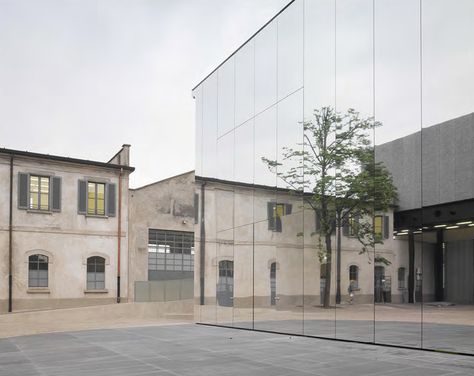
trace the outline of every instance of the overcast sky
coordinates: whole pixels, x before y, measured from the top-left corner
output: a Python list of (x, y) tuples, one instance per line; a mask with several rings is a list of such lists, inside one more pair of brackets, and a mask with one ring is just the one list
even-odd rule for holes
[(183, 172), (194, 169), (194, 103), (190, 90), (225, 58), (284, 6), (290, 0), (12, 0), (0, 0), (0, 147), (32, 151), (102, 161), (106, 161), (125, 143), (131, 143), (131, 162), (136, 169), (131, 178), (131, 186), (136, 187)]
[[(124, 143), (131, 143), (131, 164), (137, 168), (131, 178), (131, 186), (136, 187), (177, 174), (194, 169), (194, 103), (190, 90), (283, 7), (290, 0), (0, 0), (0, 147), (40, 152), (107, 162)], [(473, 111), (474, 63), (474, 0), (423, 0), (423, 126), (429, 126)], [(376, 141), (383, 142), (417, 131), (420, 126), (420, 82), (419, 0), (381, 0), (376, 2), (376, 115), (386, 125)], [(340, 105), (372, 108), (372, 0), (338, 0), (338, 85)], [(328, 1), (313, 2), (315, 13), (307, 6), (307, 42), (314, 38), (314, 51), (325, 51), (323, 41), (333, 41), (333, 5)], [(332, 53), (315, 60), (314, 66), (333, 63)], [(311, 64), (311, 53), (306, 53), (307, 66)], [(306, 97), (316, 96), (307, 86)], [(326, 94), (324, 87), (316, 85), (316, 89)], [(323, 2), (327, 8), (327, 14), (321, 12)], [(307, 79), (312, 78), (307, 69)]]

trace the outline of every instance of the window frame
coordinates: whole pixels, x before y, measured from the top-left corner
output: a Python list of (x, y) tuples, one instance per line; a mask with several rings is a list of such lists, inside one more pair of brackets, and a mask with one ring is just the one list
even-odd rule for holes
[[(108, 184), (105, 182), (90, 180), (86, 180), (86, 215), (90, 216), (107, 217), (107, 188)], [(103, 198), (103, 214), (98, 213), (98, 186), (101, 185), (104, 187)], [(89, 193), (90, 195), (89, 188), (90, 183), (94, 185), (94, 208), (93, 212), (90, 212), (89, 200), (90, 200)]]
[[(50, 263), (49, 258), (47, 255), (39, 253), (35, 253), (28, 256), (28, 288), (39, 289), (49, 289), (49, 265)], [(40, 264), (46, 264), (46, 278), (39, 278), (39, 271), (45, 269), (40, 269)], [(31, 271), (37, 271), (37, 276), (33, 278), (31, 275)], [(41, 285), (40, 282), (42, 280), (46, 280), (46, 285)], [(36, 265), (37, 268), (31, 269), (31, 265)], [(34, 257), (37, 257), (38, 259), (34, 261), (30, 260)], [(36, 285), (31, 283), (33, 280), (37, 282)], [(41, 261), (38, 256), (46, 259)]]
[[(93, 255), (86, 258), (86, 291), (102, 291), (106, 289), (106, 277), (105, 272), (107, 261), (103, 256)], [(101, 265), (103, 266), (103, 272), (97, 271), (97, 266)], [(97, 277), (98, 273), (103, 275), (103, 280), (98, 280)], [(94, 274), (94, 280), (89, 279), (90, 274)], [(89, 266), (94, 267), (94, 271), (89, 271)], [(97, 263), (98, 259), (102, 260), (102, 263)], [(94, 263), (90, 262), (91, 259), (94, 259)], [(93, 283), (94, 284), (93, 288), (89, 283)], [(102, 283), (102, 285), (97, 286), (98, 283)]]
[[(28, 174), (28, 183), (27, 200), (28, 202), (27, 206), (27, 210), (33, 211), (44, 212), (51, 212), (52, 188), (51, 186), (52, 180), (50, 175), (38, 174), (34, 173), (32, 174)], [(47, 193), (48, 199), (48, 203), (47, 208), (42, 208), (41, 201), (42, 192), (41, 187), (41, 179), (47, 179), (48, 183), (48, 189)], [(38, 192), (32, 192), (31, 187), (32, 182), (32, 178), (38, 178)], [(37, 203), (38, 203), (37, 207), (32, 207), (32, 201), (31, 203), (32, 194), (37, 195)]]

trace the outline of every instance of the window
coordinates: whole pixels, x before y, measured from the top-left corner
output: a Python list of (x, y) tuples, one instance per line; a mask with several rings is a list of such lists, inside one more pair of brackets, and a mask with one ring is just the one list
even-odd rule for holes
[(49, 211), (49, 199), (50, 189), (49, 185), (50, 181), (49, 177), (44, 176), (40, 176), (30, 175), (29, 190), (29, 209), (38, 210), (42, 210)]
[(388, 239), (389, 235), (389, 217), (387, 216), (378, 215), (374, 217), (374, 235), (375, 241), (380, 241), (383, 239)]
[(349, 216), (343, 225), (343, 235), (346, 236), (357, 236), (357, 232), (359, 231), (359, 218), (360, 218), (359, 214), (355, 213), (354, 214), (350, 214)]
[(276, 203), (268, 202), (267, 205), (268, 225), (268, 229), (277, 232), (282, 232), (282, 223), (281, 218), (285, 215), (291, 215), (292, 205), (290, 204)]
[(349, 268), (349, 279), (350, 283), (352, 286), (352, 288), (358, 288), (358, 282), (359, 270), (358, 266), (354, 265), (351, 265)]
[(48, 257), (40, 254), (39, 254), (29, 256), (28, 262), (29, 266), (28, 281), (28, 287), (48, 287)]
[(87, 214), (92, 215), (105, 215), (105, 183), (88, 182), (87, 203)]
[(87, 258), (87, 290), (101, 290), (105, 289), (105, 259), (101, 257), (97, 256)]
[(194, 269), (194, 233), (190, 232), (169, 231), (154, 229), (149, 229), (148, 238), (148, 280), (156, 280), (167, 274), (188, 272), (193, 273)]
[(406, 288), (405, 281), (405, 269), (404, 267), (400, 267), (398, 270), (398, 288), (400, 289), (402, 289)]
[(61, 209), (61, 178), (54, 176), (46, 176), (37, 174), (19, 173), (18, 178), (18, 209), (48, 212), (59, 212)]
[(78, 213), (86, 215), (108, 217), (114, 217), (116, 214), (116, 184), (113, 183), (97, 182), (85, 180), (78, 180)]

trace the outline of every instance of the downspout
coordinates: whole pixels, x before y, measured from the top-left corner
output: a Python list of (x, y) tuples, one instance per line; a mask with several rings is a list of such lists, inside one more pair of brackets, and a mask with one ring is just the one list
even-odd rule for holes
[(205, 187), (206, 183), (204, 181), (201, 185), (201, 206), (200, 237), (200, 305), (205, 305), (205, 243), (206, 239), (205, 230)]
[(13, 307), (12, 304), (12, 268), (13, 246), (12, 242), (13, 222), (13, 163), (13, 154), (10, 157), (10, 190), (9, 195), (10, 193), (9, 202), (9, 265), (8, 288), (8, 312), (12, 312)]
[(121, 224), (122, 217), (121, 219), (122, 203), (122, 182), (123, 168), (121, 168), (119, 173), (118, 196), (118, 219), (117, 242), (117, 303), (120, 303), (121, 299), (120, 287), (121, 259), (121, 234), (122, 230), (121, 228), (122, 222)]

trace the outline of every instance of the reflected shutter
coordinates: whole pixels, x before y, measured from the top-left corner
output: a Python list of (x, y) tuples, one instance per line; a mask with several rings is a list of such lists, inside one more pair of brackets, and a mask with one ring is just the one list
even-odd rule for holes
[(19, 173), (18, 176), (18, 208), (21, 209), (28, 209), (28, 174), (23, 173)]
[(116, 184), (108, 184), (107, 187), (107, 216), (112, 217), (116, 216)]
[(52, 211), (56, 212), (60, 212), (61, 210), (61, 178), (59, 177), (52, 177)]
[(87, 210), (87, 182), (84, 180), (79, 180), (78, 183), (78, 213), (81, 214), (86, 214)]
[(270, 230), (274, 230), (275, 226), (274, 208), (275, 204), (271, 202), (268, 202), (267, 205), (267, 210), (268, 228)]

